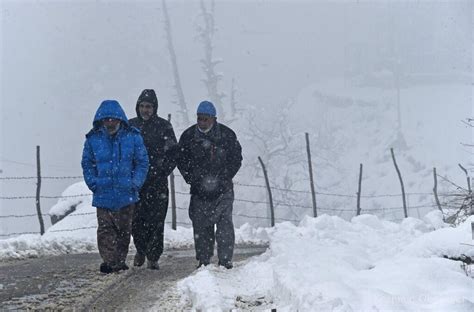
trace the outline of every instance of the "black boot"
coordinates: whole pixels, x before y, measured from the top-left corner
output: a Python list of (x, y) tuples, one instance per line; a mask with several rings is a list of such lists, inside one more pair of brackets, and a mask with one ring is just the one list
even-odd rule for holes
[(133, 265), (137, 267), (141, 267), (144, 264), (146, 257), (144, 254), (140, 253), (137, 252), (134, 258), (134, 261)]
[(128, 265), (124, 262), (121, 262), (119, 265), (119, 269), (122, 270), (127, 270), (129, 269)]
[(147, 268), (153, 270), (159, 270), (159, 268), (158, 261), (152, 261), (148, 260), (147, 264)]
[(233, 267), (233, 265), (231, 261), (219, 261), (218, 265), (221, 266), (225, 267), (227, 269), (232, 269)]
[(111, 266), (113, 271), (114, 272), (118, 272), (124, 270), (128, 270), (129, 268), (125, 262), (121, 262), (117, 263)]
[(106, 274), (108, 274), (114, 272), (114, 270), (110, 264), (103, 262), (100, 266), (100, 272)]
[(211, 263), (210, 262), (209, 260), (200, 260), (198, 265), (197, 268), (199, 268), (203, 266), (207, 266)]

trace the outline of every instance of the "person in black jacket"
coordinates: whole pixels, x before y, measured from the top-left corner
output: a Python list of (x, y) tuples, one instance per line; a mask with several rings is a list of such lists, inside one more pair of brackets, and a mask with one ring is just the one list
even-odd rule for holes
[(180, 138), (178, 146), (178, 168), (185, 180), (190, 186), (191, 196), (189, 210), (189, 215), (193, 225), (196, 258), (199, 262), (198, 267), (209, 264), (214, 251), (214, 245), (217, 240), (217, 250), (219, 265), (229, 269), (233, 267), (232, 261), (235, 239), (234, 228), (232, 218), (234, 195), (232, 179), (241, 167), (242, 157), (242, 150), (239, 142), (234, 132), (226, 126), (217, 122), (216, 117), (216, 109), (210, 101), (204, 101), (199, 104), (197, 111), (197, 123), (184, 131)]
[(137, 205), (134, 214), (132, 230), (133, 240), (137, 251), (134, 260), (134, 266), (143, 266), (146, 257), (148, 261), (147, 267), (151, 269), (159, 269), (158, 260), (163, 252), (164, 234), (164, 224), (167, 212), (169, 199), (168, 182), (167, 177), (172, 172), (176, 165), (174, 158), (172, 154), (177, 142), (172, 126), (168, 121), (157, 116), (158, 102), (155, 91), (151, 89), (144, 89), (139, 97), (136, 106), (137, 117), (128, 121), (131, 125), (140, 129), (149, 157), (149, 171), (145, 182), (140, 192), (140, 200)]

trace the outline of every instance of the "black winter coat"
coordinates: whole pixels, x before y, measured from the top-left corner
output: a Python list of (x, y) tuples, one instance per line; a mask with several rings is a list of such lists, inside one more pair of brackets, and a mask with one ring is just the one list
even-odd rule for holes
[(149, 169), (145, 184), (149, 185), (152, 184), (158, 187), (168, 185), (167, 177), (173, 170), (176, 166), (174, 151), (177, 145), (176, 137), (170, 122), (154, 114), (149, 120), (145, 121), (139, 117), (134, 118), (129, 121), (130, 125), (140, 129), (149, 157)]
[(203, 133), (199, 131), (197, 125), (191, 126), (181, 135), (178, 146), (178, 167), (186, 182), (191, 185), (191, 194), (210, 200), (215, 199), (227, 191), (234, 188), (232, 180), (240, 168), (242, 160), (242, 151), (241, 146), (234, 132), (226, 126), (216, 122), (208, 133)]

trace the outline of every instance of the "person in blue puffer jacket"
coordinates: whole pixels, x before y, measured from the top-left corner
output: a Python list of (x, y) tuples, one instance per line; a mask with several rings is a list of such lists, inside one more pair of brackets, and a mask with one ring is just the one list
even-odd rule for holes
[(93, 193), (93, 200), (92, 205), (97, 208), (98, 227), (97, 232), (98, 249), (103, 262), (100, 266), (101, 273), (109, 273), (129, 269), (125, 262), (129, 247), (131, 236), (131, 231), (134, 205), (139, 199), (139, 192), (146, 178), (149, 164), (146, 148), (139, 130), (129, 125), (126, 115), (119, 103), (114, 100), (105, 100), (100, 104), (93, 121), (93, 128), (86, 135), (82, 158), (83, 173), (86, 184)]

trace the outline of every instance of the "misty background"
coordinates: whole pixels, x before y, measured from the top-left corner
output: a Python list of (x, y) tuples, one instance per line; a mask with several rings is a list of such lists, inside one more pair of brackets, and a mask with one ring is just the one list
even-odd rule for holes
[[(355, 193), (359, 163), (381, 167), (367, 171), (368, 193), (399, 193), (398, 180), (385, 172), (394, 171), (388, 151), (391, 146), (400, 151), (406, 174), (411, 174), (410, 188), (414, 191), (430, 191), (432, 187), (431, 168), (437, 166), (457, 182), (465, 179), (457, 164), (461, 162), (473, 170), (472, 149), (461, 144), (473, 144), (473, 131), (460, 121), (474, 115), (472, 62), (473, 58), (473, 3), (468, 1), (129, 1), (9, 1), (1, 0), (1, 114), (0, 177), (36, 176), (35, 146), (40, 145), (43, 176), (82, 176), (80, 163), (84, 137), (91, 127), (94, 114), (102, 99), (118, 99), (129, 118), (134, 117), (137, 97), (144, 88), (155, 88), (159, 102), (158, 114), (165, 118), (171, 113), (176, 136), (195, 121), (195, 109), (200, 101), (208, 98), (218, 104), (218, 119), (235, 130), (244, 148), (244, 165), (236, 180), (242, 183), (264, 184), (256, 157), (261, 155), (268, 165), (273, 185), (293, 189), (308, 189), (306, 156), (304, 133), (308, 131), (311, 137), (317, 191)], [(31, 196), (36, 193), (34, 180), (0, 180), (1, 197)], [(0, 215), (35, 214), (35, 199), (0, 199)], [(37, 230), (37, 218), (0, 218), (0, 234)], [(42, 195), (57, 196), (68, 186), (81, 179), (43, 180)], [(171, 38), (187, 113), (180, 107), (166, 24), (168, 20), (171, 26)], [(252, 194), (241, 191), (239, 197), (265, 200), (266, 193)], [(41, 199), (44, 214), (58, 199)], [(330, 206), (334, 201), (321, 198), (323, 205)], [(284, 210), (287, 214), (299, 216), (303, 213)], [(293, 202), (312, 200), (287, 197)], [(214, 71), (215, 77), (206, 76), (210, 69)], [(244, 205), (238, 209), (252, 209)]]

